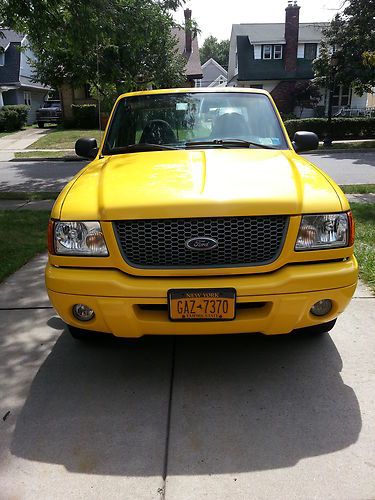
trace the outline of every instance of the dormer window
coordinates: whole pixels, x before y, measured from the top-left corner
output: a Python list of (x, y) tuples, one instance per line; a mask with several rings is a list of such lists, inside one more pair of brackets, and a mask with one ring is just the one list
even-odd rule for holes
[(274, 59), (278, 59), (278, 60), (282, 59), (282, 45), (274, 45)]
[(263, 59), (272, 59), (272, 45), (263, 45)]
[[(283, 48), (281, 44), (268, 44), (266, 45), (262, 45), (262, 59), (270, 60), (272, 59), (281, 60), (283, 56)], [(257, 54), (255, 49), (254, 54), (254, 55), (257, 60)]]

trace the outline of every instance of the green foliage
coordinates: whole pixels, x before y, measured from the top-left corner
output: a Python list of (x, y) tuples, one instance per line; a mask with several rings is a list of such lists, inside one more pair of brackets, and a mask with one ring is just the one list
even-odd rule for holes
[(0, 131), (12, 132), (20, 129), (26, 125), (29, 107), (24, 105), (9, 105), (3, 106), (0, 110)]
[(75, 104), (72, 105), (73, 119), (72, 128), (91, 129), (98, 127), (98, 112), (96, 104), (83, 104), (81, 105)]
[[(332, 118), (332, 131), (333, 139), (348, 139), (371, 138), (375, 137), (375, 118)], [(284, 121), (290, 138), (293, 138), (295, 132), (303, 130), (304, 131), (310, 131), (316, 133), (320, 139), (323, 139), (327, 133), (327, 120), (324, 118), (310, 118), (306, 119), (301, 119)]]
[[(175, 24), (169, 9), (173, 10), (182, 5), (183, 0), (89, 0), (58, 0), (54, 1), (40, 0), (9, 0), (0, 4), (0, 17), (4, 24), (18, 31), (28, 33), (30, 44), (38, 59), (34, 65), (35, 75), (41, 82), (57, 88), (63, 83), (72, 83), (76, 87), (86, 83), (96, 87), (103, 100), (108, 97), (108, 86), (114, 86), (110, 90), (110, 97), (124, 91), (137, 89), (140, 73), (145, 81), (157, 87), (174, 86), (181, 84), (184, 77), (185, 60), (176, 54), (176, 43), (171, 31)], [(97, 63), (99, 67), (99, 78), (97, 72)]]
[(337, 83), (352, 86), (357, 93), (362, 94), (371, 90), (375, 83), (375, 0), (349, 0), (345, 9), (341, 14), (337, 14), (325, 31), (325, 40), (322, 45), (319, 58), (314, 61), (314, 69), (321, 85), (328, 87), (329, 81), (332, 76), (332, 69), (330, 62), (332, 47), (336, 47), (337, 65), (335, 69)]
[(208, 61), (211, 58), (215, 59), (224, 69), (228, 70), (229, 53), (229, 49), (230, 41), (228, 40), (219, 41), (215, 36), (210, 36), (206, 38), (200, 50), (200, 54), (201, 62), (204, 63)]

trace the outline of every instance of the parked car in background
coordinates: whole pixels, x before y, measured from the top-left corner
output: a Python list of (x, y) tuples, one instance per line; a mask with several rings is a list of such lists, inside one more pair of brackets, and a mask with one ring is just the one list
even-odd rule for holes
[(62, 115), (61, 102), (58, 100), (49, 100), (44, 102), (41, 108), (37, 109), (36, 113), (36, 117), (37, 123), (39, 128), (44, 128), (45, 123), (60, 123), (62, 119)]

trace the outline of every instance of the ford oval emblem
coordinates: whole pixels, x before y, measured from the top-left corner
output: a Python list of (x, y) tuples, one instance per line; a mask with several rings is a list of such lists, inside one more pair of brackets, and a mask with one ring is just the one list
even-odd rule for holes
[(185, 245), (188, 249), (198, 251), (202, 251), (211, 250), (217, 247), (218, 246), (218, 242), (214, 239), (209, 237), (197, 237), (189, 239), (185, 243)]

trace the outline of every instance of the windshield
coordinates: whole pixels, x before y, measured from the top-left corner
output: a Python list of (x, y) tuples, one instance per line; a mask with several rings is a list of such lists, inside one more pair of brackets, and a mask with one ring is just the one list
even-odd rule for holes
[[(124, 148), (130, 151), (140, 151), (143, 144), (180, 148), (192, 147), (195, 142), (201, 147), (240, 147), (241, 140), (248, 143), (247, 148), (251, 145), (276, 149), (287, 149), (288, 147), (278, 119), (269, 98), (265, 94), (247, 93), (197, 93), (151, 94), (125, 98), (118, 103), (103, 149), (103, 154), (121, 153)], [(140, 146), (134, 150), (135, 144)]]

